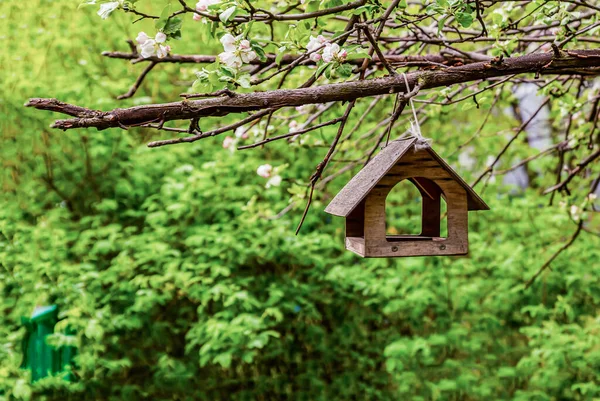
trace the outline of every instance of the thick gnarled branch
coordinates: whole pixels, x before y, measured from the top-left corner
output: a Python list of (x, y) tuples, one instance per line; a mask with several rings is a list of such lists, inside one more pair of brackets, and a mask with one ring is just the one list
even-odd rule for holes
[[(163, 123), (168, 121), (217, 116), (268, 109), (341, 101), (352, 101), (359, 98), (402, 92), (406, 92), (406, 85), (402, 76), (388, 76), (382, 78), (324, 85), (315, 87), (257, 92), (226, 97), (141, 106), (102, 112), (62, 103), (54, 99), (31, 99), (25, 106), (67, 114), (78, 118), (56, 121), (51, 127), (63, 130), (94, 127), (100, 130), (115, 127), (125, 128), (151, 123)], [(581, 50), (560, 53), (558, 57), (553, 52), (527, 55), (495, 61), (474, 63), (440, 70), (417, 71), (406, 75), (410, 87), (418, 86), (423, 90), (495, 77), (525, 73), (548, 74), (572, 74), (574, 70), (590, 70), (597, 72), (600, 66), (600, 50)]]

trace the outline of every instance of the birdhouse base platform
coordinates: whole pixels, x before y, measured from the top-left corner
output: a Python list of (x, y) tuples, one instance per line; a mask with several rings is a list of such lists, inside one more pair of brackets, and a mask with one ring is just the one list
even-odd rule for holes
[(433, 237), (414, 235), (392, 235), (386, 237), (385, 241), (378, 241), (365, 245), (365, 241), (364, 237), (346, 237), (346, 248), (358, 255), (367, 258), (376, 257), (419, 256), (464, 255), (468, 253), (468, 245), (463, 241), (454, 241), (450, 239), (441, 237)]

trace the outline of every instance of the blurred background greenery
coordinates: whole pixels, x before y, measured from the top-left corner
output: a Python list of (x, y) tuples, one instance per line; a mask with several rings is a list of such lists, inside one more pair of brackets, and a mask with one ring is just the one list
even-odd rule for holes
[[(79, 8), (75, 0), (0, 0), (0, 131), (2, 136), (0, 182), (0, 399), (58, 399), (297, 400), (399, 399), (422, 400), (583, 400), (600, 398), (600, 239), (584, 234), (526, 291), (523, 286), (545, 260), (569, 238), (575, 227), (564, 204), (551, 206), (539, 189), (552, 183), (552, 177), (533, 177), (531, 188), (520, 191), (491, 182), (482, 194), (492, 211), (470, 214), (470, 255), (463, 257), (363, 260), (343, 250), (343, 221), (321, 211), (352, 173), (338, 177), (315, 201), (300, 235), (293, 236), (304, 204), (297, 204), (286, 214), (279, 216), (328, 149), (318, 141), (332, 130), (315, 131), (306, 144), (276, 144), (248, 151), (225, 150), (219, 137), (188, 145), (149, 149), (144, 145), (157, 135), (141, 129), (58, 132), (49, 128), (52, 114), (21, 107), (29, 97), (50, 97), (99, 109), (113, 108), (116, 96), (125, 93), (143, 66), (101, 57), (104, 50), (128, 50), (125, 41), (141, 30), (153, 31), (151, 22), (132, 23), (131, 15), (115, 14), (110, 23), (97, 18), (95, 6)], [(460, 164), (457, 147), (477, 131), (490, 102), (480, 99), (481, 109), (464, 110), (464, 106), (431, 107), (423, 111), (432, 117), (423, 128), (437, 150), (470, 182), (484, 169), (487, 158), (500, 150), (506, 140), (499, 132), (518, 125), (508, 106), (515, 99), (503, 98), (507, 109), (493, 113), (480, 138), (473, 143), (473, 165)], [(51, 343), (77, 347), (71, 383), (54, 376), (30, 384), (30, 372), (21, 368), (22, 316), (30, 316), (35, 306), (58, 304), (60, 321)], [(119, 106), (171, 101), (190, 88), (196, 65), (159, 65), (134, 98), (120, 102)], [(410, 231), (417, 220), (416, 191), (396, 191), (390, 231)], [(177, 53), (218, 53), (219, 49), (191, 26), (176, 47)], [(266, 162), (281, 169), (283, 185), (267, 188), (255, 169)], [(507, 154), (504, 167), (534, 152), (524, 142)], [(373, 126), (383, 118), (380, 112), (368, 115)], [(62, 334), (67, 326), (77, 333), (73, 339)], [(564, 109), (562, 104), (552, 108), (553, 118)], [(536, 168), (547, 169), (552, 163), (541, 160)]]

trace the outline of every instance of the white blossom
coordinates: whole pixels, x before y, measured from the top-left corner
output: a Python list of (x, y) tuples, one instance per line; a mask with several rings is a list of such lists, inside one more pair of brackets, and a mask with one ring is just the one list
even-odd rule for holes
[(139, 45), (143, 45), (146, 41), (150, 39), (148, 35), (144, 32), (139, 32), (136, 38), (136, 40)]
[(273, 168), (270, 164), (265, 164), (258, 167), (257, 172), (258, 175), (264, 178), (268, 178), (271, 177), (272, 172)]
[(249, 63), (257, 58), (257, 54), (254, 51), (250, 50), (251, 51), (246, 51), (240, 52), (240, 54), (241, 58), (244, 63)]
[(327, 40), (324, 36), (320, 35), (319, 34), (316, 38), (311, 35), (309, 39), (309, 41), (306, 47), (308, 51), (313, 51), (317, 49), (327, 42)]
[(155, 45), (156, 47), (156, 44), (154, 40), (150, 39), (146, 41), (140, 46), (140, 52), (143, 58), (147, 58), (151, 57), (155, 54), (156, 50)]
[(232, 52), (223, 52), (219, 54), (219, 58), (220, 62), (231, 68), (232, 68), (236, 69), (241, 67), (243, 63), (241, 58), (234, 53)]
[(282, 177), (279, 175), (275, 175), (268, 180), (265, 186), (267, 188), (280, 186), (280, 185), (282, 181)]
[(342, 62), (346, 60), (347, 54), (346, 50), (341, 49), (339, 45), (335, 43), (331, 44), (327, 44), (323, 52), (322, 57), (324, 62), (328, 63), (335, 60), (335, 61)]
[(317, 62), (320, 60), (321, 60), (322, 56), (320, 53), (316, 52), (312, 53), (311, 53), (309, 57), (312, 61), (316, 63)]
[(158, 32), (155, 37), (155, 41), (158, 43), (164, 43), (167, 39), (167, 35), (162, 32)]
[(234, 144), (235, 140), (230, 136), (226, 136), (223, 142), (223, 148), (228, 149)]
[(582, 211), (578, 206), (574, 205), (572, 205), (570, 209), (570, 213), (573, 219), (575, 220), (579, 220), (580, 218), (580, 214)]
[(246, 139), (249, 137), (246, 129), (242, 126), (239, 127), (235, 129), (235, 137), (238, 138)]
[(109, 17), (112, 12), (119, 8), (121, 2), (117, 1), (113, 1), (113, 2), (104, 3), (100, 5), (100, 10), (96, 13), (103, 19), (105, 19)]
[(144, 32), (139, 32), (136, 38), (138, 45), (138, 50), (143, 58), (149, 58), (155, 56), (162, 58), (166, 57), (171, 50), (170, 46), (166, 45), (162, 45), (167, 39), (167, 35), (162, 32), (159, 32), (156, 34), (154, 39), (152, 39)]
[(312, 52), (309, 57), (312, 61), (317, 62), (322, 59), (322, 50), (316, 51), (325, 44), (327, 40), (324, 36), (320, 35), (316, 37), (311, 35), (308, 43), (306, 47), (308, 52)]
[(250, 42), (246, 39), (242, 39), (242, 36), (235, 37), (228, 33), (223, 36), (220, 40), (225, 51), (219, 54), (219, 58), (222, 63), (231, 68), (238, 69), (245, 63), (249, 63), (257, 58), (257, 54), (252, 50)]
[(236, 50), (236, 38), (232, 35), (228, 33), (223, 36), (220, 40), (224, 48), (225, 53), (226, 52), (232, 52)]
[(289, 131), (291, 133), (298, 131), (299, 125), (297, 121), (295, 120), (293, 120), (288, 123)]
[(168, 54), (171, 50), (170, 46), (159, 45), (156, 50), (157, 56), (157, 57), (161, 59), (167, 56)]

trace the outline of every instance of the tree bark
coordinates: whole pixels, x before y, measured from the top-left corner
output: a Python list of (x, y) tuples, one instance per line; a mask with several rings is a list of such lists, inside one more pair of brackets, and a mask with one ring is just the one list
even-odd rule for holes
[[(57, 120), (51, 127), (64, 130), (70, 129), (94, 127), (100, 130), (113, 127), (125, 128), (150, 123), (163, 123), (168, 121), (217, 116), (261, 110), (340, 101), (350, 101), (360, 98), (396, 93), (407, 92), (403, 74), (375, 79), (354, 81), (304, 88), (275, 90), (189, 101), (140, 106), (103, 112), (66, 104), (55, 99), (30, 99), (26, 106), (70, 115), (77, 118), (65, 120)], [(577, 74), (594, 75), (600, 73), (600, 50), (560, 51), (532, 55), (474, 63), (461, 66), (414, 72), (406, 75), (411, 89), (418, 84), (421, 90), (447, 86), (477, 80), (523, 73), (550, 74)]]

